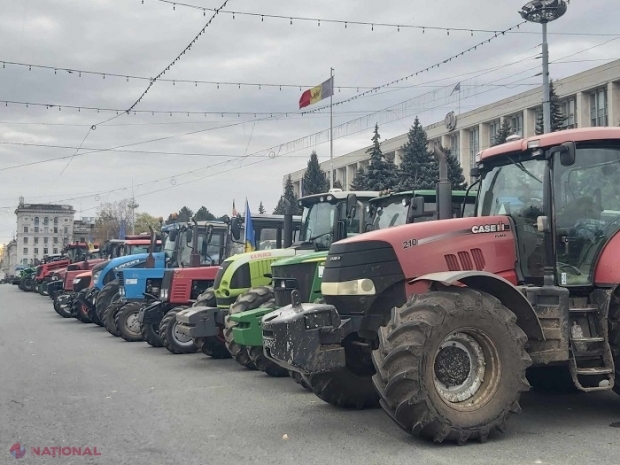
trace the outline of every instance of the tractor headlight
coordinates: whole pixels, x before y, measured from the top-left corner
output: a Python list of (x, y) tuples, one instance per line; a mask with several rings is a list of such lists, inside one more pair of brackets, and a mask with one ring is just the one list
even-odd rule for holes
[(93, 283), (96, 283), (98, 280), (98, 278), (101, 273), (101, 271), (96, 271), (98, 272), (93, 273), (92, 279), (93, 277)]
[(79, 283), (81, 280), (81, 278), (77, 278), (73, 280), (73, 284), (75, 285)]
[(55, 275), (51, 277), (52, 281), (56, 281), (59, 280), (59, 277)]
[(163, 288), (162, 290), (161, 288), (161, 299), (163, 300), (167, 300), (168, 298), (168, 290), (167, 288)]
[(118, 292), (121, 297), (125, 295), (125, 291), (124, 287), (120, 287)]

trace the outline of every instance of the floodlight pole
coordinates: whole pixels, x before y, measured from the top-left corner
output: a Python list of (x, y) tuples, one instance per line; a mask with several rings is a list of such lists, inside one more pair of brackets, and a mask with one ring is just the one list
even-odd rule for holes
[(542, 45), (542, 55), (543, 77), (543, 129), (544, 133), (551, 133), (551, 104), (550, 99), (549, 76), (549, 58), (547, 34), (547, 22), (543, 22), (542, 25), (543, 40)]

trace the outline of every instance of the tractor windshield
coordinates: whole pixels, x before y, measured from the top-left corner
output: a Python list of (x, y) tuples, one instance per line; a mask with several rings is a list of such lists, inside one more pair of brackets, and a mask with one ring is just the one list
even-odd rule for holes
[(391, 202), (386, 202), (377, 206), (374, 213), (373, 228), (375, 230), (380, 229), (384, 229), (395, 226), (406, 224), (407, 219), (408, 205), (407, 199), (402, 197), (390, 197)]
[(137, 254), (148, 253), (149, 251), (149, 245), (147, 244), (145, 245), (127, 245), (126, 248), (126, 255), (132, 255)]
[[(165, 257), (166, 261), (167, 261), (171, 260), (176, 246), (176, 241), (173, 241), (169, 240), (169, 235), (165, 238), (164, 249)], [(178, 241), (178, 237), (177, 235), (177, 239)]]
[(311, 242), (316, 243), (318, 247), (328, 249), (332, 240), (331, 235), (333, 230), (337, 206), (324, 202), (312, 204), (304, 209), (302, 217), (302, 223), (301, 240), (305, 242)]
[[(196, 253), (200, 254), (200, 265), (206, 265), (208, 266), (220, 264), (220, 254), (224, 245), (224, 231), (214, 231), (209, 242), (206, 241), (206, 230), (202, 228), (198, 230), (197, 247)], [(187, 233), (184, 232), (178, 235), (180, 242), (180, 249), (179, 262), (182, 267), (189, 267), (191, 262), (191, 255), (193, 251), (192, 246), (192, 241), (187, 242)]]

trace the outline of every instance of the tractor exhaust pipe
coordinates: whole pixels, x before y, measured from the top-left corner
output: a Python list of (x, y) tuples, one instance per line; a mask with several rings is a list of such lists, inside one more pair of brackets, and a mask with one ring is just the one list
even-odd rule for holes
[(198, 226), (196, 218), (192, 217), (191, 219), (194, 224), (194, 229), (192, 239), (192, 250), (190, 256), (190, 267), (195, 268), (200, 266), (200, 255), (197, 251), (198, 243)]
[(154, 268), (155, 264), (155, 260), (153, 254), (156, 241), (156, 234), (152, 226), (150, 224), (149, 227), (151, 234), (151, 239), (149, 247), (149, 254), (146, 259), (145, 268)]
[(437, 212), (439, 220), (452, 218), (452, 191), (451, 184), (448, 178), (448, 162), (447, 155), (440, 144), (434, 144), (434, 155), (439, 164), (439, 179), (436, 190), (437, 206)]
[(283, 225), (283, 247), (287, 248), (291, 246), (293, 241), (293, 233), (292, 206), (291, 202), (284, 198), (283, 198), (285, 205), (285, 209)]

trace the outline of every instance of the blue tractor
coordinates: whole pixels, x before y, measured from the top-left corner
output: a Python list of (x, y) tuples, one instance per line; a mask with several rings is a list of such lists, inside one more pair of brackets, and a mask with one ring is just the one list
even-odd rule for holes
[[(183, 226), (168, 235), (169, 243), (175, 242), (174, 249), (170, 249), (165, 261), (141, 268), (123, 269), (117, 273), (117, 279), (119, 283), (119, 299), (105, 313), (104, 325), (112, 335), (119, 336), (130, 342), (143, 340), (140, 322), (138, 320), (138, 313), (145, 303), (159, 300), (162, 281), (167, 269), (208, 266), (216, 270), (220, 263), (228, 254), (229, 247), (222, 247), (221, 237), (229, 237), (228, 231), (229, 227), (228, 223), (217, 221), (194, 222)], [(199, 283), (202, 287), (199, 294), (212, 285), (212, 280)]]
[[(161, 267), (169, 250), (174, 250), (174, 243), (166, 240), (153, 240), (147, 236), (132, 236), (122, 242), (123, 255), (98, 264), (92, 270), (92, 280), (93, 284), (84, 298), (84, 303), (88, 309), (88, 316), (96, 324), (103, 326), (103, 313), (112, 302), (118, 299), (118, 291), (119, 287), (116, 273), (120, 270), (130, 268), (145, 268), (148, 257)], [(179, 224), (162, 225), (162, 236), (167, 236), (169, 232), (178, 228)], [(108, 256), (112, 254), (112, 248), (117, 246), (113, 244), (109, 244)]]

